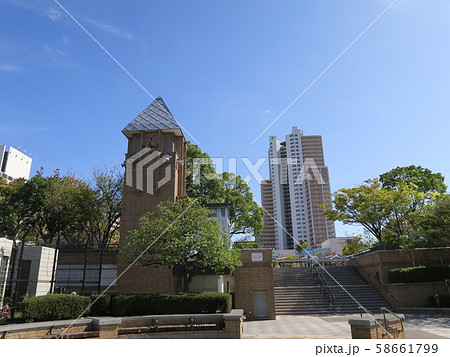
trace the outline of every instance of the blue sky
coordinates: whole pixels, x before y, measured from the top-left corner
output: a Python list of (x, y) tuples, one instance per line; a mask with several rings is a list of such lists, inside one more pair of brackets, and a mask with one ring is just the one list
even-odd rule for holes
[[(303, 129), (305, 134), (318, 134), (323, 136), (326, 163), (329, 167), (332, 190), (353, 186), (398, 166), (416, 164), (443, 173), (450, 185), (449, 148), (450, 64), (450, 1), (400, 0), (268, 131), (255, 144), (251, 143), (303, 90), (332, 61), (392, 2), (381, 0), (206, 1), (61, 0), (61, 4), (155, 97), (161, 94), (179, 122), (198, 140), (202, 149), (214, 157), (249, 157), (254, 163), (260, 157), (266, 157), (269, 135), (285, 136), (293, 125)], [(51, 0), (0, 0), (0, 143), (22, 147), (35, 156), (33, 171), (44, 165), (46, 174), (57, 168), (87, 177), (94, 167), (111, 166), (123, 162), (126, 142), (121, 129), (153, 100), (115, 63)], [(249, 182), (256, 199), (260, 200), (259, 184), (254, 180)], [(355, 229), (338, 226), (338, 235), (352, 233)], [(240, 163), (237, 173), (245, 176), (250, 172)], [(260, 171), (268, 179), (267, 164)]]

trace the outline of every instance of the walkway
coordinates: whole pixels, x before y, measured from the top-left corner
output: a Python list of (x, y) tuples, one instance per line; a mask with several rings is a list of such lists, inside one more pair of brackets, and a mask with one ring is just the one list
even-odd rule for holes
[[(348, 323), (349, 318), (359, 317), (359, 315), (318, 315), (314, 316), (277, 316), (277, 320), (251, 321), (244, 322), (244, 338), (306, 338), (310, 339), (315, 338), (332, 338), (351, 339), (350, 325)], [(407, 338), (422, 338), (426, 339), (433, 338), (450, 338), (450, 315), (444, 315), (405, 314), (406, 322), (406, 332)]]

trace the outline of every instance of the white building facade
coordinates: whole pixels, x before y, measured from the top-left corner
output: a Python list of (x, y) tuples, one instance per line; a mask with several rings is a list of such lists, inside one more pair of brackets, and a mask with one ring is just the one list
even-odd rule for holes
[(328, 222), (320, 206), (325, 203), (330, 204), (328, 170), (324, 163), (321, 136), (304, 136), (302, 130), (293, 127), (291, 133), (285, 136), (285, 141), (281, 142), (276, 136), (271, 136), (269, 140), (269, 172), (272, 186), (274, 218), (276, 222), (275, 229), (275, 249), (280, 250), (294, 249), (296, 242), (303, 240), (307, 242), (310, 248), (319, 248), (321, 242), (335, 236), (333, 222)]
[(0, 144), (0, 176), (4, 177), (9, 181), (20, 178), (29, 179), (30, 175), (32, 162), (32, 158), (26, 154), (16, 148), (12, 147), (12, 146), (8, 148), (6, 145)]
[(3, 305), (3, 302), (5, 294), (7, 279), (9, 272), (9, 266), (11, 258), (13, 241), (6, 238), (0, 237), (0, 309)]

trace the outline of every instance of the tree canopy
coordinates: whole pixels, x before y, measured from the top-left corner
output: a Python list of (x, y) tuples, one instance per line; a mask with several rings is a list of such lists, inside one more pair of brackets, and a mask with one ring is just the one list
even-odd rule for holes
[(44, 177), (42, 170), (27, 181), (21, 179), (10, 182), (0, 181), (0, 232), (16, 239), (28, 239), (49, 244), (69, 243), (74, 244), (96, 244), (104, 248), (109, 244), (116, 232), (119, 223), (123, 181), (123, 175), (116, 169), (103, 171), (97, 170), (94, 174), (94, 182), (88, 182), (69, 175), (62, 175), (57, 169), (52, 175)]
[(198, 146), (190, 143), (187, 153), (187, 178), (186, 182), (187, 190), (187, 195), (192, 198), (196, 198), (202, 203), (229, 203), (233, 204), (235, 214), (231, 218), (231, 235), (242, 234), (258, 235), (262, 233), (264, 212), (254, 200), (248, 184), (239, 176), (226, 172), (218, 174), (212, 164), (212, 160), (207, 153), (202, 152)]
[(441, 173), (434, 173), (429, 169), (418, 166), (413, 165), (405, 167), (398, 167), (380, 175), (380, 181), (382, 184), (383, 188), (391, 189), (397, 189), (404, 185), (413, 188), (418, 191), (424, 193), (438, 193), (443, 194), (447, 191), (447, 187), (444, 182), (445, 178)]
[(333, 208), (324, 212), (329, 219), (341, 221), (345, 224), (360, 224), (377, 239), (379, 245), (389, 248), (413, 249), (417, 247), (427, 247), (447, 245), (450, 243), (445, 232), (448, 227), (445, 215), (447, 208), (447, 196), (441, 194), (447, 189), (443, 183), (444, 179), (441, 174), (434, 174), (430, 170), (414, 166), (404, 168), (400, 167), (383, 174), (380, 179), (368, 180), (358, 187), (338, 190), (333, 196)]
[(417, 216), (416, 220), (414, 222), (414, 226), (417, 231), (417, 236), (422, 237), (426, 243), (424, 244), (427, 246), (450, 246), (450, 195), (441, 196), (434, 205), (427, 206), (422, 214)]
[(176, 202), (163, 202), (159, 204), (155, 212), (151, 212), (141, 217), (138, 229), (131, 231), (121, 252), (121, 258), (128, 262), (132, 261), (143, 252), (145, 252), (135, 264), (142, 265), (163, 265), (180, 269), (183, 283), (178, 285), (181, 290), (188, 291), (192, 280), (195, 275), (202, 272), (222, 273), (227, 270), (231, 270), (240, 265), (239, 256), (239, 251), (231, 248), (231, 241), (227, 236), (223, 228), (215, 219), (210, 217), (210, 211), (198, 202), (187, 199)]
[(350, 255), (356, 254), (368, 249), (371, 245), (369, 242), (365, 241), (360, 237), (353, 237), (355, 238), (347, 239), (344, 246), (342, 250), (343, 254), (347, 256)]

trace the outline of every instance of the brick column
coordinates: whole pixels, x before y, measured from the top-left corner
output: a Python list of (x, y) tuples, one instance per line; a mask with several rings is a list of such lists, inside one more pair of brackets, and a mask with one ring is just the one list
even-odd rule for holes
[(385, 321), (382, 315), (376, 315), (374, 318), (368, 317), (359, 318), (348, 320), (351, 327), (352, 339), (391, 339), (392, 337), (395, 339), (404, 339), (406, 338), (405, 334), (404, 315), (397, 315), (403, 320), (401, 321), (395, 316), (387, 315)]
[(99, 339), (118, 339), (118, 334), (119, 328), (122, 322), (122, 318), (106, 317), (100, 318), (94, 318), (92, 322), (95, 330), (99, 332)]
[(244, 311), (241, 309), (234, 309), (228, 314), (223, 314), (224, 320), (224, 331), (226, 334), (230, 334), (230, 338), (234, 338), (241, 339), (243, 332)]

